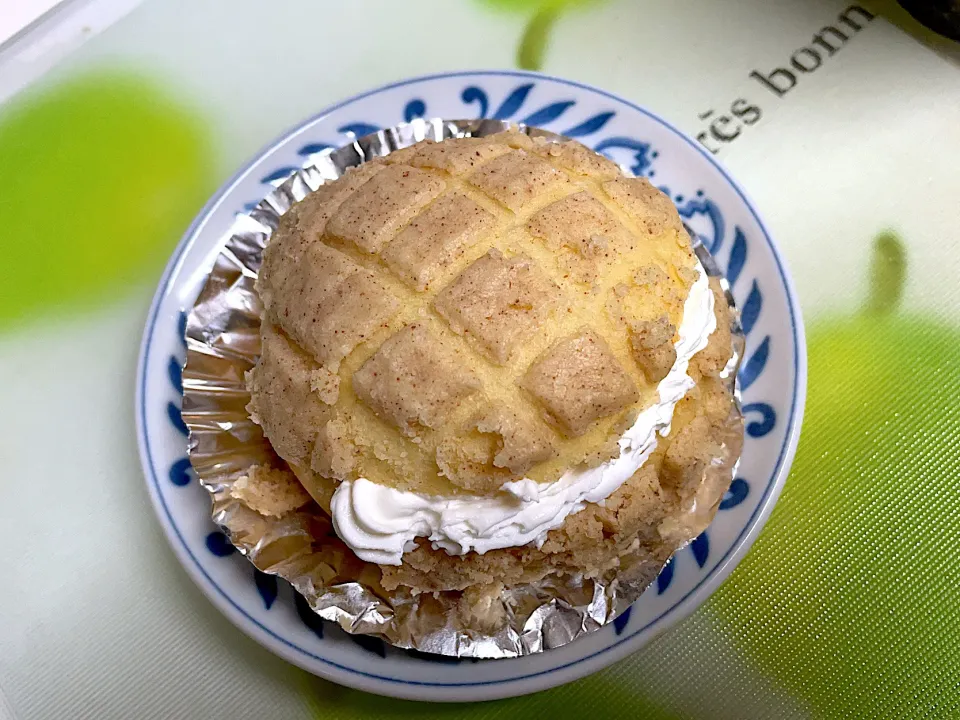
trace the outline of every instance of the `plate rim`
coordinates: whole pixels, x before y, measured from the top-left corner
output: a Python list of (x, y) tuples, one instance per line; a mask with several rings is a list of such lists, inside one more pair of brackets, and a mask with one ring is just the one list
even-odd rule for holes
[[(806, 342), (802, 316), (794, 285), (776, 245), (751, 197), (719, 162), (699, 144), (660, 115), (614, 93), (584, 83), (542, 73), (518, 70), (481, 69), (427, 74), (389, 83), (351, 96), (295, 124), (255, 152), (205, 203), (180, 239), (162, 273), (149, 308), (138, 355), (134, 410), (139, 455), (152, 504), (168, 541), (183, 566), (202, 592), (245, 634), (300, 668), (347, 686), (399, 698), (424, 699), (425, 690), (435, 695), (429, 700), (456, 701), (503, 698), (530, 693), (577, 679), (618, 661), (686, 618), (716, 590), (750, 549), (765, 524), (783, 488), (798, 445), (805, 405), (807, 378)], [(741, 532), (713, 570), (669, 609), (651, 621), (611, 644), (559, 666), (512, 678), (461, 683), (427, 682), (389, 677), (352, 668), (314, 654), (273, 632), (243, 610), (205, 571), (182, 536), (161, 493), (146, 430), (145, 409), (146, 367), (160, 306), (169, 293), (171, 277), (180, 270), (187, 250), (195, 243), (214, 211), (263, 158), (289, 141), (293, 136), (354, 102), (407, 85), (460, 77), (522, 77), (524, 78), (558, 83), (602, 96), (631, 108), (665, 127), (709, 161), (740, 198), (759, 227), (774, 260), (785, 292), (793, 337), (795, 378), (786, 433), (767, 490)], [(310, 662), (323, 664), (323, 668), (314, 667)]]

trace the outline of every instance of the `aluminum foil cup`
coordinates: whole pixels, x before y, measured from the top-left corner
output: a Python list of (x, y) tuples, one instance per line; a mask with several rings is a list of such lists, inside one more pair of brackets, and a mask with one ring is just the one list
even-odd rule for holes
[[(243, 375), (256, 363), (260, 349), (261, 302), (254, 288), (263, 248), (285, 211), (323, 184), (339, 178), (348, 168), (424, 140), (489, 135), (517, 125), (493, 120), (417, 120), (363, 137), (324, 155), (314, 164), (296, 172), (260, 202), (248, 215), (239, 216), (188, 318), (186, 329), (187, 356), (183, 374), (183, 418), (190, 431), (188, 453), (200, 482), (212, 497), (212, 517), (239, 550), (261, 571), (288, 580), (318, 615), (350, 633), (373, 635), (399, 647), (456, 657), (507, 658), (541, 652), (570, 642), (609, 623), (638, 599), (673, 553), (694, 539), (707, 527), (732, 480), (742, 447), (743, 424), (738, 401), (734, 403), (724, 431), (721, 454), (706, 468), (695, 497), (674, 517), (661, 548), (623, 557), (620, 567), (597, 579), (579, 575), (549, 576), (538, 582), (503, 589), (494, 602), (501, 602), (506, 624), (488, 633), (458, 625), (461, 592), (444, 592), (415, 596), (403, 589), (388, 593), (381, 588), (379, 567), (359, 560), (335, 535), (330, 518), (314, 503), (278, 519), (262, 516), (231, 496), (232, 485), (255, 465), (283, 465), (245, 409), (250, 398)], [(736, 377), (744, 342), (738, 320), (733, 320), (734, 355), (722, 376), (736, 396)], [(691, 233), (698, 257), (710, 276), (719, 278), (732, 308), (733, 300), (712, 258)], [(535, 128), (519, 126), (522, 131), (554, 141), (564, 138)]]

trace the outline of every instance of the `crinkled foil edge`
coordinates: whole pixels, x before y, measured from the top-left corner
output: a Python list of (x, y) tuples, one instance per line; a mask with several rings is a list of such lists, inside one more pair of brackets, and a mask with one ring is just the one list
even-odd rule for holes
[[(212, 495), (212, 520), (223, 529), (237, 549), (261, 571), (288, 580), (318, 616), (339, 625), (345, 632), (377, 636), (395, 646), (448, 656), (486, 658), (517, 657), (564, 645), (609, 623), (639, 598), (673, 553), (694, 539), (709, 525), (735, 473), (742, 445), (743, 423), (738, 400), (733, 405), (720, 455), (707, 467), (696, 495), (685, 507), (659, 553), (623, 557), (620, 567), (599, 578), (551, 575), (538, 582), (504, 589), (500, 596), (509, 622), (491, 634), (458, 626), (460, 593), (449, 592), (418, 596), (403, 591), (387, 592), (380, 587), (378, 567), (360, 561), (334, 534), (329, 517), (313, 503), (280, 519), (264, 517), (231, 497), (231, 486), (254, 465), (283, 465), (245, 409), (249, 396), (243, 376), (255, 363), (260, 351), (261, 304), (254, 287), (262, 250), (282, 215), (295, 203), (355, 165), (427, 139), (488, 135), (517, 125), (493, 120), (452, 121), (419, 119), (354, 140), (342, 148), (321, 153), (310, 166), (296, 172), (263, 199), (248, 215), (239, 215), (187, 320), (182, 417), (189, 429), (188, 454), (202, 486)], [(733, 394), (744, 338), (734, 311), (732, 325), (735, 353), (722, 376)], [(710, 276), (719, 277), (732, 309), (734, 301), (712, 258), (691, 233), (699, 258)], [(522, 131), (554, 141), (564, 138), (538, 129), (519, 126)]]

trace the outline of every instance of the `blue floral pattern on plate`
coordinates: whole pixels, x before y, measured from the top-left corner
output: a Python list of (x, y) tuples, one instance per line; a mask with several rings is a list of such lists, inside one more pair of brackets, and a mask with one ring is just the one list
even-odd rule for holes
[[(224, 191), (235, 209), (222, 199), (201, 216), (208, 218), (222, 210), (225, 218), (250, 210), (257, 199), (301, 166), (311, 165), (327, 151), (385, 126), (425, 116), (495, 118), (539, 126), (580, 140), (638, 175), (667, 181), (659, 187), (674, 200), (683, 219), (713, 254), (738, 301), (748, 345), (740, 375), (749, 452), (768, 449), (768, 464), (736, 478), (720, 503), (717, 521), (664, 567), (653, 588), (607, 628), (569, 646), (527, 659), (528, 664), (547, 668), (530, 674), (502, 674), (501, 680), (479, 680), (471, 673), (454, 682), (434, 678), (460, 678), (457, 659), (396, 650), (377, 639), (329, 631), (293, 589), (246, 564), (223, 534), (207, 523), (197, 542), (185, 539), (169, 509), (179, 495), (199, 490), (183, 450), (184, 426), (181, 415), (184, 314), (176, 312), (165, 336), (179, 339), (165, 357), (151, 350), (158, 309), (177, 259), (199, 241), (197, 228), (188, 233), (163, 281), (148, 323), (141, 362), (140, 441), (147, 476), (166, 480), (150, 488), (174, 547), (190, 556), (196, 567), (186, 566), (217, 604), (234, 606), (242, 617), (233, 619), (265, 644), (311, 670), (346, 683), (402, 696), (417, 696), (426, 687), (434, 697), (450, 697), (447, 689), (477, 688), (477, 698), (515, 694), (524, 682), (548, 687), (556, 670), (576, 664), (589, 668), (594, 656), (614, 660), (679, 612), (692, 597), (704, 597), (745, 547), (775, 499), (795, 442), (803, 394), (802, 336), (789, 286), (772, 245), (741, 192), (716, 166), (711, 158), (661, 120), (618, 98), (577, 84), (528, 73), (490, 72), (454, 74), (414, 80), (352, 99), (313, 120), (259, 158)], [(167, 466), (156, 469), (148, 435), (160, 433), (156, 421), (147, 422), (147, 395), (157, 402), (172, 434), (164, 444)], [(678, 178), (672, 165), (674, 153), (702, 155), (705, 175), (691, 188), (690, 177)], [(247, 592), (233, 584), (228, 592), (212, 576), (220, 572), (237, 573), (242, 567), (260, 611), (234, 598)], [(330, 643), (335, 656), (304, 647), (284, 618), (296, 617), (315, 642)], [(786, 384), (781, 360), (774, 381), (765, 382), (773, 357), (794, 358)], [(163, 366), (165, 392), (153, 381), (147, 391), (146, 363)], [(333, 661), (332, 657), (352, 657), (343, 644), (345, 639), (370, 660)], [(450, 666), (450, 670), (416, 671), (415, 666), (426, 659), (430, 667)], [(368, 661), (396, 668), (393, 674), (373, 670)], [(719, 545), (711, 539), (716, 526), (726, 527)], [(288, 636), (279, 634), (267, 617), (275, 617)], [(200, 238), (210, 247), (217, 239), (201, 233)], [(743, 528), (736, 534), (724, 516)], [(181, 452), (170, 452), (179, 436)], [(371, 97), (378, 100), (375, 107), (361, 101)], [(773, 291), (776, 311), (767, 309)], [(208, 553), (210, 565), (195, 553)]]

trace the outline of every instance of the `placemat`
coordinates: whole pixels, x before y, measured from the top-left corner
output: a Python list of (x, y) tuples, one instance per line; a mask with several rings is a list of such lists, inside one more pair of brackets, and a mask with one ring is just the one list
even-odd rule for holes
[[(0, 595), (0, 714), (15, 718), (184, 718), (551, 717), (749, 718), (956, 717), (960, 710), (960, 450), (960, 244), (957, 240), (960, 139), (960, 73), (949, 42), (917, 29), (892, 3), (631, 1), (489, 0), (323, 3), (149, 1), (75, 48), (0, 109), (0, 233), (4, 255), (0, 312), (0, 455), (6, 468), (0, 489), (4, 590)], [(809, 388), (804, 430), (794, 467), (776, 510), (750, 554), (704, 608), (635, 655), (588, 679), (532, 696), (469, 706), (392, 701), (335, 686), (287, 665), (239, 634), (201, 595), (175, 561), (151, 513), (136, 456), (132, 417), (134, 363), (147, 304), (166, 258), (201, 204), (235, 168), (284, 129), (344, 97), (408, 76), (479, 67), (535, 69), (599, 86), (658, 112), (713, 150), (753, 197), (785, 255), (801, 296), (808, 336)], [(883, 19), (881, 11), (918, 34), (923, 43)], [(25, 73), (23, 52), (8, 67)]]

